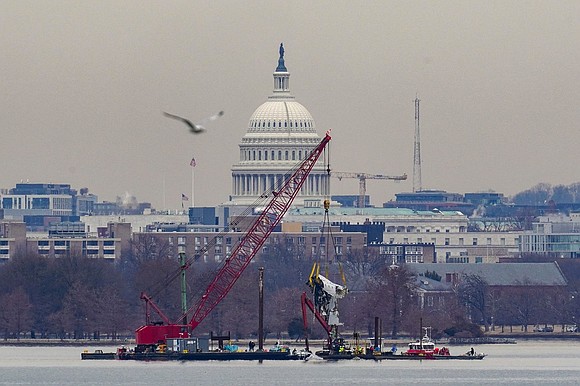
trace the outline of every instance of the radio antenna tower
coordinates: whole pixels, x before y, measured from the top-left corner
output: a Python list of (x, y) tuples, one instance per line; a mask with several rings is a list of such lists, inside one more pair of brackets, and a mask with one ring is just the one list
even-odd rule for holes
[(414, 149), (414, 155), (413, 178), (413, 191), (414, 193), (422, 190), (421, 173), (421, 166), (420, 143), (420, 116), (419, 107), (420, 101), (417, 96), (414, 101), (415, 105), (415, 126)]

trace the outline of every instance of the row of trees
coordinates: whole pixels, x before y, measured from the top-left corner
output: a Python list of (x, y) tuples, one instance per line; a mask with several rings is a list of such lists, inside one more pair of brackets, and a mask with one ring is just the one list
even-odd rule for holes
[(516, 204), (527, 205), (544, 205), (551, 201), (558, 203), (580, 203), (580, 183), (575, 183), (568, 185), (558, 185), (552, 186), (551, 184), (543, 183), (539, 183), (533, 187), (516, 194), (512, 198), (512, 202)]
[[(133, 337), (133, 330), (145, 322), (143, 305), (140, 300), (140, 291), (146, 292), (172, 321), (180, 316), (180, 289), (178, 277), (180, 268), (177, 257), (164, 257), (164, 245), (148, 246), (140, 245), (133, 248), (134, 252), (115, 262), (71, 256), (54, 259), (32, 255), (19, 256), (0, 266), (0, 331), (6, 339), (24, 336), (72, 338), (116, 338), (120, 335)], [(348, 287), (354, 290), (339, 304), (344, 330), (373, 333), (375, 315), (383, 319), (383, 331), (395, 337), (404, 334), (417, 335), (420, 317), (433, 328), (434, 332), (471, 333), (479, 329), (471, 323), (487, 326), (498, 324), (570, 323), (578, 314), (578, 297), (573, 298), (567, 290), (548, 291), (525, 284), (502, 290), (492, 288), (479, 276), (465, 276), (444, 301), (422, 309), (416, 289), (416, 277), (404, 267), (389, 266), (370, 249), (353, 252), (342, 261)], [(302, 338), (300, 294), (308, 288), (306, 284), (312, 265), (292, 245), (270, 245), (267, 255), (257, 256), (227, 296), (197, 329), (196, 333), (231, 333), (234, 338), (245, 338), (257, 335), (258, 299), (258, 267), (265, 267), (265, 333), (278, 337), (288, 332), (294, 338)], [(218, 263), (196, 261), (187, 273), (189, 304), (198, 299), (218, 270)], [(340, 282), (337, 263), (324, 264), (332, 281)], [(324, 337), (324, 331), (315, 323), (310, 322), (313, 337)]]

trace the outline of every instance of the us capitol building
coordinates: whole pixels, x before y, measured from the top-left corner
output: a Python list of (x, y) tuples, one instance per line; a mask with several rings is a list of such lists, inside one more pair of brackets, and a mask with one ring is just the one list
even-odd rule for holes
[[(309, 111), (291, 95), (289, 86), (290, 74), (285, 65), (283, 44), (280, 44), (278, 65), (273, 74), (274, 88), (267, 101), (258, 107), (250, 117), (247, 131), (240, 144), (240, 158), (238, 163), (232, 166), (232, 194), (226, 206), (248, 206), (255, 202), (263, 193), (280, 185), (288, 172), (296, 167), (321, 142), (321, 137), (317, 134), (315, 122)], [(293, 203), (293, 206), (318, 207), (329, 193), (328, 183), (329, 177), (326, 172), (322, 155), (314, 167)]]

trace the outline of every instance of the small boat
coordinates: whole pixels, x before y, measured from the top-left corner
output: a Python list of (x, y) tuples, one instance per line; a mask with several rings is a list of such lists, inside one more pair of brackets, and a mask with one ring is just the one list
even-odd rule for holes
[(116, 356), (115, 353), (107, 352), (103, 352), (102, 350), (98, 349), (93, 352), (89, 352), (88, 349), (81, 353), (81, 359), (86, 360), (108, 360), (115, 359)]
[(483, 359), (486, 355), (482, 353), (476, 353), (473, 347), (466, 353), (461, 355), (451, 355), (448, 347), (436, 347), (435, 343), (432, 340), (430, 335), (431, 331), (431, 327), (422, 327), (424, 331), (424, 334), (422, 338), (411, 342), (408, 345), (408, 349), (400, 355), (404, 357), (420, 359), (467, 359)]

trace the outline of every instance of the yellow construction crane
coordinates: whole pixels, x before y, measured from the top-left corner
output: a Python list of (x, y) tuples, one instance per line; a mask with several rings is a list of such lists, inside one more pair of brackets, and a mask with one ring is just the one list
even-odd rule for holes
[(331, 176), (342, 180), (342, 178), (355, 178), (359, 179), (359, 188), (358, 207), (363, 209), (365, 205), (366, 185), (366, 179), (376, 179), (387, 180), (402, 181), (407, 179), (407, 173), (399, 176), (391, 176), (376, 174), (372, 174), (356, 172), (338, 172), (332, 171)]

